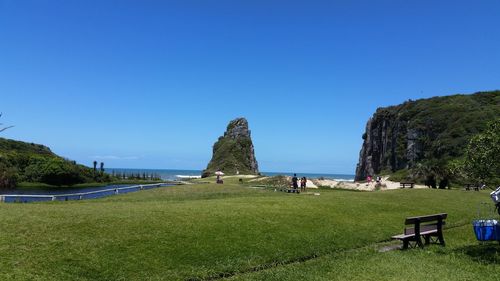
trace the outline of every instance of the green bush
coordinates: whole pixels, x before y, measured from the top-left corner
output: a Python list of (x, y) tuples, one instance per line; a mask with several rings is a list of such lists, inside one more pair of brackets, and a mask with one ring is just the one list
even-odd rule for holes
[(466, 172), (472, 179), (482, 183), (493, 183), (492, 179), (498, 177), (500, 170), (500, 162), (498, 158), (500, 154), (500, 119), (498, 119), (489, 123), (487, 129), (483, 132), (474, 136), (470, 141), (467, 147), (464, 168)]
[(12, 167), (9, 167), (3, 163), (0, 162), (0, 189), (5, 189), (12, 188), (16, 187), (18, 179), (18, 174), (16, 169)]
[(85, 182), (85, 181), (77, 166), (68, 161), (60, 159), (45, 159), (41, 158), (35, 160), (25, 169), (24, 176), (27, 181), (34, 182), (39, 182), (59, 186), (66, 185), (70, 186), (76, 184)]
[(406, 181), (410, 179), (409, 177), (409, 173), (407, 169), (401, 169), (403, 170), (399, 170), (392, 174), (389, 178), (390, 181), (395, 181), (397, 182)]
[(81, 183), (109, 182), (117, 178), (108, 174), (100, 170), (96, 171), (83, 165), (79, 165), (74, 161), (67, 160), (51, 152), (49, 148), (42, 145), (0, 138), (0, 161), (5, 168), (1, 168), (2, 174), (8, 174), (5, 169), (9, 168), (9, 186), (12, 186), (14, 181), (24, 182), (41, 183), (59, 186), (68, 186)]
[(259, 183), (269, 186), (276, 187), (288, 187), (291, 185), (291, 181), (287, 176), (281, 175), (276, 176), (270, 177), (260, 181)]

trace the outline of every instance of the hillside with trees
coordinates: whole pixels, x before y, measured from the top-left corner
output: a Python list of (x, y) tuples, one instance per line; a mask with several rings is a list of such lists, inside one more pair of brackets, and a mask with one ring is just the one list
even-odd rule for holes
[(16, 186), (18, 182), (42, 183), (57, 186), (70, 186), (81, 183), (96, 182), (107, 182), (111, 180), (111, 176), (105, 173), (102, 165), (100, 169), (94, 167), (94, 169), (78, 164), (74, 161), (67, 160), (53, 153), (48, 147), (38, 144), (30, 143), (2, 138), (0, 138), (0, 188), (12, 188)]
[[(450, 180), (456, 183), (473, 182), (483, 182), (497, 185), (499, 172), (498, 167), (498, 154), (492, 153), (498, 148), (500, 140), (498, 136), (498, 119), (500, 115), (500, 90), (490, 92), (480, 92), (470, 95), (456, 95), (423, 99), (414, 101), (410, 100), (400, 105), (383, 108), (379, 108), (367, 124), (356, 173), (356, 180), (364, 180), (368, 175), (391, 174), (395, 180), (406, 180), (422, 182), (432, 187), (448, 187)], [(483, 155), (482, 159), (476, 159), (480, 150)], [(480, 170), (489, 170), (481, 174)]]

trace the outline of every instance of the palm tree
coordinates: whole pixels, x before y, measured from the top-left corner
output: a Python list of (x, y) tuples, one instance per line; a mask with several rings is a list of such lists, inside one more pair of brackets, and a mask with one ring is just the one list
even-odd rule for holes
[(93, 161), (93, 168), (94, 174), (95, 174), (97, 166), (97, 161)]

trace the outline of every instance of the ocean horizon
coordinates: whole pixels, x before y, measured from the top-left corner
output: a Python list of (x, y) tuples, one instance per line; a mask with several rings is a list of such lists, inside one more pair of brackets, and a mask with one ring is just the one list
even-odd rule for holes
[[(159, 177), (164, 180), (179, 180), (184, 178), (195, 177), (201, 176), (203, 170), (195, 170), (173, 169), (144, 169), (122, 168), (108, 168), (104, 171), (111, 174), (115, 173), (136, 174), (141, 174), (145, 173), (148, 175), (153, 174)], [(340, 181), (354, 181), (355, 175), (353, 174), (319, 173), (304, 173), (296, 172), (298, 177), (317, 178), (322, 178), (335, 180)], [(261, 172), (262, 175), (269, 176), (284, 175), (289, 176), (293, 176), (294, 172)]]

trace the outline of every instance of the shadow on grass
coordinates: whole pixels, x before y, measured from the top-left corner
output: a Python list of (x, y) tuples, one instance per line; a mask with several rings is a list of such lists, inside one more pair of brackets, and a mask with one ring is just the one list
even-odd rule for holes
[(483, 244), (465, 246), (457, 249), (456, 251), (464, 254), (470, 257), (473, 261), (481, 263), (494, 264), (500, 264), (500, 247), (498, 242), (492, 242), (488, 242)]

